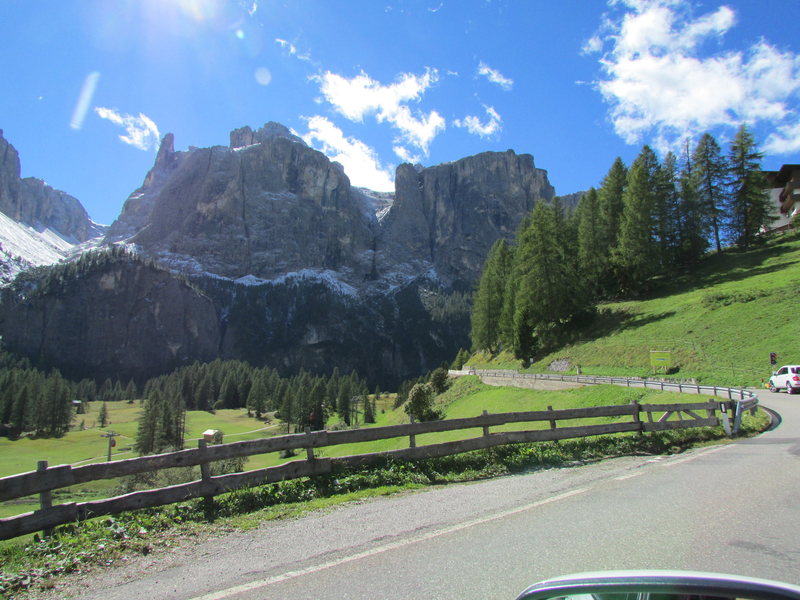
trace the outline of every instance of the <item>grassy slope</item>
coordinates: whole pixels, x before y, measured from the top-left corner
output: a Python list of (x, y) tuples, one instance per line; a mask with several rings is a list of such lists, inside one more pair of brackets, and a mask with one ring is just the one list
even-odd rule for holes
[[(797, 299), (800, 292), (800, 234), (791, 234), (771, 239), (765, 246), (745, 252), (731, 252), (712, 256), (695, 268), (669, 280), (656, 281), (650, 298), (604, 304), (591, 328), (581, 334), (581, 341), (539, 359), (529, 370), (544, 372), (555, 359), (568, 358), (573, 365), (581, 364), (583, 374), (629, 375), (645, 376), (650, 373), (649, 350), (670, 350), (679, 369), (675, 377), (695, 378), (703, 382), (744, 386), (759, 385), (770, 376), (769, 352), (777, 352), (779, 364), (800, 362), (800, 338), (796, 330)], [(519, 362), (507, 355), (494, 358), (477, 355), (469, 362), (473, 366), (490, 366), (494, 368), (519, 368)]]

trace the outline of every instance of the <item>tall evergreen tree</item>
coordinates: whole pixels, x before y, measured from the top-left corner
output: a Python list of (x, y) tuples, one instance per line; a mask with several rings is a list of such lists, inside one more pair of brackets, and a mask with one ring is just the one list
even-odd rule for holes
[(160, 392), (156, 389), (152, 389), (145, 399), (138, 421), (136, 440), (134, 446), (137, 452), (141, 455), (149, 454), (158, 451), (157, 444), (157, 437), (161, 416), (162, 400)]
[(494, 243), (487, 257), (475, 297), (472, 313), (471, 332), (472, 342), (474, 350), (486, 350), (495, 355), (500, 350), (500, 320), (503, 308), (505, 284), (510, 274), (512, 254), (508, 244), (503, 238)]
[(647, 279), (655, 272), (656, 258), (652, 232), (654, 197), (656, 186), (656, 174), (658, 163), (656, 156), (649, 147), (645, 146), (632, 164), (628, 174), (627, 186), (623, 195), (624, 203), (621, 218), (617, 245), (613, 253), (614, 268), (621, 291), (637, 293), (642, 290)]
[(602, 223), (599, 202), (599, 196), (595, 188), (591, 188), (581, 199), (577, 208), (578, 227), (577, 240), (577, 269), (592, 297), (598, 297), (605, 286), (603, 281), (608, 269), (608, 255), (607, 236)]
[(709, 217), (702, 210), (699, 192), (698, 172), (693, 167), (693, 158), (687, 140), (682, 159), (682, 164), (679, 177), (679, 194), (676, 214), (677, 226), (677, 245), (676, 256), (679, 263), (685, 265), (690, 265), (695, 263), (701, 258), (708, 248)]
[(705, 132), (698, 143), (693, 156), (693, 173), (699, 202), (712, 234), (716, 251), (721, 253), (722, 249), (721, 237), (723, 229), (723, 218), (726, 201), (725, 185), (727, 169), (725, 159), (722, 155), (721, 150), (714, 137)]
[(655, 175), (656, 187), (654, 191), (654, 204), (653, 217), (654, 235), (658, 250), (658, 258), (659, 266), (663, 269), (671, 268), (674, 264), (677, 256), (678, 238), (678, 176), (677, 159), (672, 152), (668, 152), (663, 161), (657, 168)]
[(247, 407), (254, 412), (255, 418), (260, 419), (265, 411), (267, 404), (267, 393), (265, 381), (265, 377), (262, 373), (254, 378), (253, 386), (251, 386), (247, 400)]
[(512, 270), (512, 278), (518, 282), (514, 302), (514, 353), (519, 358), (529, 358), (539, 350), (556, 342), (574, 317), (585, 308), (586, 298), (582, 291), (582, 282), (575, 272), (563, 246), (563, 239), (559, 231), (559, 219), (556, 206), (540, 201), (534, 209), (528, 226), (520, 232)]
[(606, 255), (610, 254), (611, 249), (617, 245), (617, 239), (623, 207), (623, 195), (627, 184), (628, 170), (621, 158), (617, 157), (602, 182), (601, 188), (598, 192), (599, 216), (604, 238), (603, 245), (606, 249)]
[(753, 136), (744, 123), (739, 129), (731, 145), (728, 159), (729, 171), (729, 205), (727, 227), (730, 236), (736, 245), (746, 248), (754, 242), (761, 229), (769, 225), (773, 219), (770, 213), (769, 199), (766, 182), (761, 169), (762, 154), (759, 150)]

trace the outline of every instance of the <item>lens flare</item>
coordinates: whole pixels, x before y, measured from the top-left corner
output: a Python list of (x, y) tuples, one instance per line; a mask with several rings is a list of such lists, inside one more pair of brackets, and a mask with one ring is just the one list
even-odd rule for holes
[(70, 127), (74, 130), (80, 130), (82, 126), (96, 89), (100, 74), (99, 72), (95, 71), (87, 75), (82, 86), (78, 99), (74, 108), (70, 122)]
[(261, 85), (266, 86), (270, 84), (272, 77), (270, 70), (265, 67), (259, 67), (255, 72), (254, 76), (257, 82)]

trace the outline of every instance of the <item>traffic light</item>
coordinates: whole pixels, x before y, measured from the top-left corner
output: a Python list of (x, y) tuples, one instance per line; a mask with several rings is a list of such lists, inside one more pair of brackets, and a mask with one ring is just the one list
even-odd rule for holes
[(777, 364), (777, 355), (775, 352), (771, 352), (770, 355), (770, 362), (773, 366)]

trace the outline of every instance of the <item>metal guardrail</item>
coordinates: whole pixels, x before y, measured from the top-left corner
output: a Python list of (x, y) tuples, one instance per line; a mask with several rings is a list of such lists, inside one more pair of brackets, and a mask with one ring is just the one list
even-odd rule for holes
[(657, 389), (661, 391), (676, 391), (680, 393), (709, 394), (715, 396), (722, 396), (735, 403), (735, 414), (733, 426), (730, 432), (726, 430), (727, 435), (735, 435), (740, 430), (742, 414), (749, 409), (753, 414), (759, 403), (757, 394), (745, 389), (685, 382), (677, 382), (627, 377), (597, 376), (521, 373), (513, 370), (485, 370), (468, 368), (460, 371), (449, 371), (450, 376), (476, 375), (480, 377), (517, 379), (551, 381), (589, 385), (611, 384), (628, 387), (641, 387), (645, 389)]

